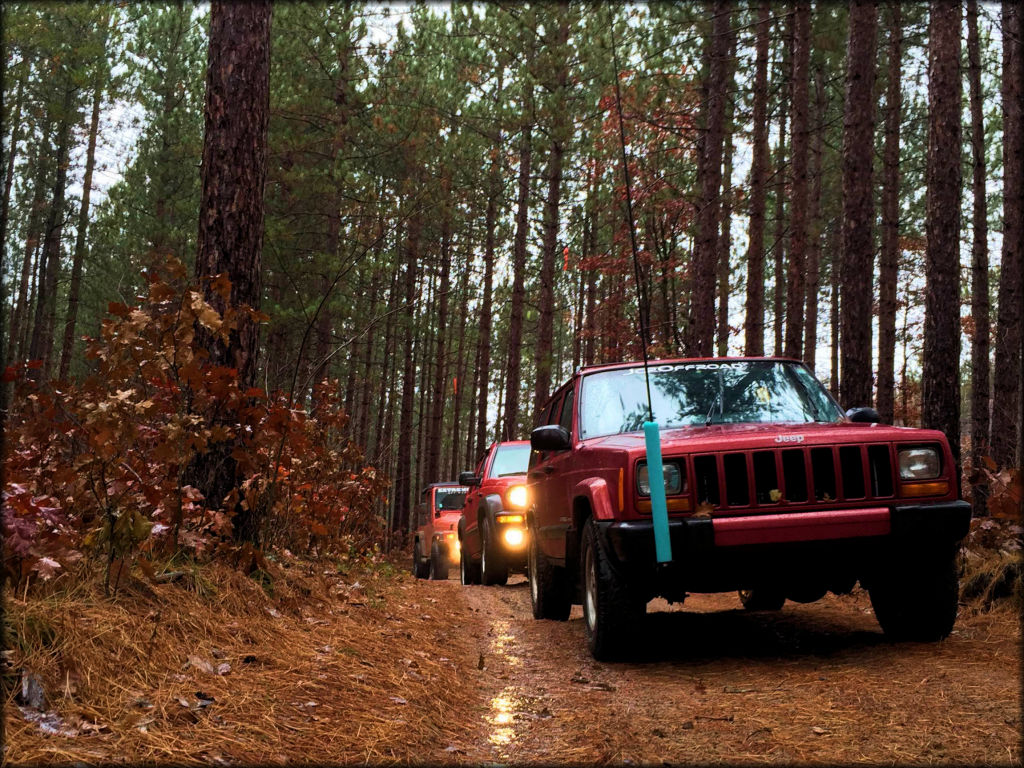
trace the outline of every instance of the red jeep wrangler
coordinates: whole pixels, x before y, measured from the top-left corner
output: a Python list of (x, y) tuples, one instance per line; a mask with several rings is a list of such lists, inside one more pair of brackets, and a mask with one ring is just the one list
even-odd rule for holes
[(478, 466), (476, 472), (462, 472), (460, 482), (469, 487), (457, 532), (461, 543), (460, 570), (462, 584), (498, 585), (506, 583), (510, 571), (526, 569), (525, 522), (526, 490), (525, 477), (530, 454), (529, 441), (509, 441), (492, 444)]
[(456, 483), (445, 482), (429, 484), (422, 492), (423, 499), (415, 508), (417, 529), (414, 534), (412, 571), (416, 578), (448, 579), (449, 564), (457, 560), (459, 549), (456, 530), (466, 494), (469, 489)]
[(737, 590), (747, 609), (779, 609), (786, 599), (810, 603), (831, 592), (848, 594), (858, 580), (867, 590), (882, 630), (893, 639), (938, 640), (950, 634), (958, 609), (957, 543), (968, 533), (971, 507), (959, 498), (958, 475), (946, 438), (940, 431), (884, 426), (871, 408), (843, 410), (802, 363), (773, 357), (655, 361), (649, 365), (650, 397), (660, 434), (671, 556), (657, 562), (643, 424), (649, 417), (644, 365), (635, 363), (583, 367), (552, 396), (532, 434), (528, 479), (529, 579), (534, 617), (566, 620), (572, 603), (583, 603), (586, 640), (595, 658), (614, 658), (643, 643), (636, 628), (652, 596), (681, 602), (689, 593)]

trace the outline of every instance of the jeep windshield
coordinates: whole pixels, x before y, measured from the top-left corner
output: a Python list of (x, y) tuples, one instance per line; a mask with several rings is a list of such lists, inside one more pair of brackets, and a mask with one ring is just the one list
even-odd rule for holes
[(499, 445), (489, 473), (492, 478), (526, 474), (528, 466), (531, 449), (527, 443), (519, 445)]
[[(680, 363), (649, 366), (650, 386), (654, 420), (663, 428), (729, 423), (834, 422), (844, 417), (838, 405), (805, 366), (793, 362), (758, 360), (754, 361)], [(647, 392), (643, 365), (629, 368), (600, 371), (583, 376), (580, 401), (580, 431), (582, 439), (640, 430), (648, 417)]]

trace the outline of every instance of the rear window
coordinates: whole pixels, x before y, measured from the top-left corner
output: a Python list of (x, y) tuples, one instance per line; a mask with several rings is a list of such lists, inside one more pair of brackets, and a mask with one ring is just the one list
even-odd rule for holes
[(449, 511), (461, 509), (468, 489), (464, 487), (449, 487), (435, 489), (435, 509)]

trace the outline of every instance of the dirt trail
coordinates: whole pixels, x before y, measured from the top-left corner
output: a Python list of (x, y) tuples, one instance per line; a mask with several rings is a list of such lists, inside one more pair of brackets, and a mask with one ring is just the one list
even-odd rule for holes
[(595, 662), (586, 650), (578, 605), (568, 622), (533, 621), (526, 581), (515, 576), (506, 587), (462, 587), (456, 582), (419, 582), (453, 610), (453, 620), (460, 623), (466, 697), (478, 702), (479, 727), (445, 752), (444, 761), (507, 763), (765, 762), (1019, 764), (1021, 759), (1020, 625), (1007, 608), (983, 615), (964, 608), (951, 638), (939, 644), (891, 644), (882, 637), (864, 592), (807, 605), (788, 603), (780, 613), (744, 613), (735, 595), (692, 596), (683, 608), (655, 600), (636, 636), (643, 648), (635, 661), (613, 664)]

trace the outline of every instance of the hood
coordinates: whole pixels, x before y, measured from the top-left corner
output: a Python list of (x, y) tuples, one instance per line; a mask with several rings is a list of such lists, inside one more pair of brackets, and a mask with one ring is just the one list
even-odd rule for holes
[[(942, 442), (945, 436), (939, 431), (867, 423), (839, 422), (833, 423), (810, 422), (806, 423), (761, 423), (719, 424), (660, 429), (662, 454), (725, 451), (807, 446), (885, 442)], [(588, 440), (589, 446), (642, 451), (646, 449), (643, 432), (631, 432)]]

